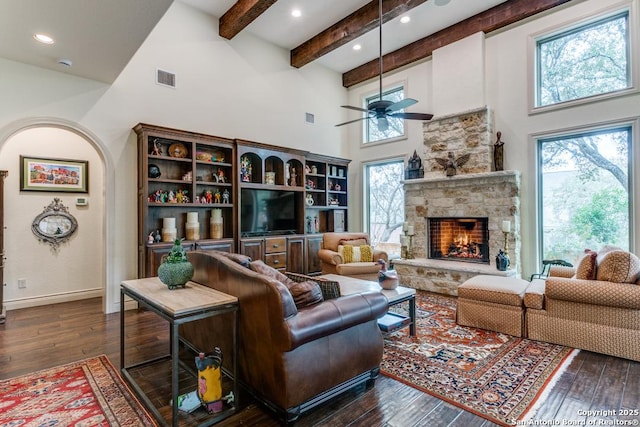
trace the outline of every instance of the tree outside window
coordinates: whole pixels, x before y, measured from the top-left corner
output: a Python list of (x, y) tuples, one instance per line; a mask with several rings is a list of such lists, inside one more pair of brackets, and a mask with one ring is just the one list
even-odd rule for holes
[(549, 36), (536, 40), (536, 107), (541, 107), (622, 90), (631, 87), (630, 69), (629, 16), (628, 10), (620, 13)]
[(538, 158), (540, 163), (540, 184), (539, 207), (541, 216), (542, 259), (563, 259), (573, 262), (588, 248), (596, 251), (605, 245), (614, 245), (628, 250), (630, 239), (630, 213), (629, 177), (631, 173), (629, 158), (632, 137), (630, 127), (620, 127), (539, 140)]
[[(364, 143), (369, 143), (402, 136), (404, 135), (404, 119), (389, 117), (388, 122), (389, 126), (387, 130), (383, 131), (378, 129), (378, 122), (375, 118), (364, 121), (365, 130), (364, 135)], [(382, 100), (388, 100), (393, 102), (397, 102), (404, 99), (404, 90), (403, 85), (386, 91), (382, 93)], [(377, 95), (369, 97), (364, 100), (364, 109), (372, 102), (380, 100), (380, 94), (375, 94)], [(399, 110), (400, 112), (405, 110)]]
[(400, 257), (400, 236), (404, 219), (404, 190), (402, 182), (404, 178), (404, 162), (400, 160), (383, 163), (369, 164), (365, 165), (365, 184), (366, 188), (365, 205), (365, 211), (367, 215), (367, 228), (372, 243), (375, 247), (386, 251), (391, 259)]

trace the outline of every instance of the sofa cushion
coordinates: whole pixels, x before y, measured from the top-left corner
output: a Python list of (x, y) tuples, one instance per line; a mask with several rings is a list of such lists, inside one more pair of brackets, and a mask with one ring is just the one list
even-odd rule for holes
[(596, 280), (596, 265), (597, 253), (590, 250), (586, 250), (582, 258), (578, 261), (576, 271), (574, 277), (575, 279)]
[(370, 245), (362, 244), (364, 245), (353, 246), (355, 245), (338, 245), (338, 252), (342, 257), (345, 263), (360, 262), (373, 262), (373, 251)]
[(224, 252), (218, 251), (220, 254), (245, 267), (249, 268), (249, 264), (250, 264), (252, 260), (249, 256), (241, 254)]
[(369, 242), (364, 238), (360, 238), (356, 239), (352, 239), (350, 240), (346, 239), (342, 239), (339, 241), (339, 245), (347, 245), (356, 246), (367, 245)]
[(610, 245), (606, 245), (596, 252), (598, 253), (596, 263), (597, 261), (597, 265), (599, 265), (607, 254), (613, 251), (622, 250), (624, 250), (622, 248), (615, 246)]
[(602, 259), (597, 268), (597, 280), (619, 283), (635, 283), (640, 273), (640, 259), (635, 255), (627, 251), (619, 250), (615, 250), (606, 254)]
[(317, 283), (312, 281), (304, 282), (297, 282), (291, 279), (279, 271), (267, 265), (261, 260), (256, 260), (249, 263), (249, 268), (254, 271), (274, 279), (285, 285), (291, 294), (298, 309), (311, 305), (316, 304), (323, 301), (322, 292), (320, 287)]
[(298, 282), (288, 279), (289, 283), (285, 283), (291, 294), (298, 309), (319, 303), (323, 301), (323, 295), (320, 287), (317, 282), (311, 280), (302, 282)]

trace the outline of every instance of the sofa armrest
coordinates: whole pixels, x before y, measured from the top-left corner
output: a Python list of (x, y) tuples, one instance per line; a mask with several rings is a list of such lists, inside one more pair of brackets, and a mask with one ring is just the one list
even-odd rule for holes
[(286, 320), (289, 329), (290, 341), (290, 347), (282, 350), (290, 351), (304, 344), (363, 323), (377, 319), (385, 314), (388, 309), (388, 300), (381, 292), (367, 292), (366, 293), (354, 294), (343, 296), (336, 299), (327, 300), (322, 303), (300, 309), (297, 314)]
[(538, 279), (533, 279), (527, 287), (525, 293), (524, 300), (524, 304), (526, 308), (531, 308), (540, 310), (544, 309), (544, 304), (545, 290), (546, 284), (544, 279)]
[(570, 278), (576, 273), (576, 269), (573, 267), (562, 266), (556, 265), (554, 265), (550, 267), (549, 273), (549, 277), (559, 277)]
[(342, 256), (337, 252), (333, 251), (329, 249), (320, 249), (318, 253), (318, 257), (320, 258), (322, 262), (332, 265), (338, 265), (344, 263)]
[(386, 262), (388, 262), (388, 255), (386, 251), (380, 250), (376, 250), (374, 247), (373, 252), (373, 261), (375, 262), (379, 260), (379, 259), (383, 259)]
[(591, 304), (633, 309), (640, 309), (640, 287), (634, 284), (592, 280), (561, 278), (550, 277), (546, 280), (545, 289), (545, 296), (549, 299), (553, 299)]

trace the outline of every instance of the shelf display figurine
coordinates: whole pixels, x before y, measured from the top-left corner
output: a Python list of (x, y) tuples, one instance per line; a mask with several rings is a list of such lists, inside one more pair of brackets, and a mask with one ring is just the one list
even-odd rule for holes
[(153, 140), (153, 148), (151, 154), (151, 155), (160, 156), (162, 155), (162, 151), (161, 146), (158, 141), (158, 137)]
[(205, 200), (207, 204), (209, 204), (213, 203), (213, 194), (210, 190), (206, 190), (206, 191), (203, 197)]
[(226, 183), (227, 181), (226, 176), (225, 178), (224, 171), (220, 168), (218, 168), (217, 172), (213, 174), (213, 178), (215, 182), (220, 183)]
[(251, 182), (252, 180), (252, 169), (251, 162), (249, 158), (245, 156), (244, 155), (241, 159), (241, 168), (240, 172), (241, 176), (241, 181), (244, 182)]
[(221, 194), (219, 190), (220, 189), (216, 189), (216, 191), (214, 195), (214, 199), (215, 203), (221, 203)]
[(229, 189), (225, 189), (222, 195), (222, 202), (226, 204), (229, 204), (230, 202), (230, 194), (228, 190)]
[(494, 145), (494, 171), (502, 171), (504, 168), (503, 164), (504, 156), (504, 143), (501, 139), (501, 133), (499, 130), (497, 133), (497, 139)]
[(292, 186), (296, 186), (297, 184), (296, 180), (297, 176), (296, 171), (294, 167), (291, 167), (289, 185)]

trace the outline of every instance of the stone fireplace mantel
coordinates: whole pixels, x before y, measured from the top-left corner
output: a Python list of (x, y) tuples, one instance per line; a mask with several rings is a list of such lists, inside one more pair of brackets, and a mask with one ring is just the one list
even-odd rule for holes
[[(424, 124), (425, 178), (404, 180), (405, 202), (405, 220), (414, 226), (415, 235), (412, 239), (414, 259), (394, 261), (402, 283), (422, 289), (457, 295), (457, 285), (476, 274), (509, 275), (519, 275), (521, 270), (520, 205), (521, 172), (509, 170), (494, 171), (493, 158), (492, 114), (487, 107), (437, 119)], [(428, 218), (434, 217), (487, 218), (489, 258), (490, 264), (476, 264), (446, 259), (429, 259), (428, 242)], [(469, 152), (471, 159), (452, 176), (447, 176), (434, 159), (446, 157), (449, 151), (456, 157)], [(511, 231), (507, 237), (511, 267), (505, 272), (498, 271), (494, 262), (499, 250), (504, 248), (505, 238), (502, 228), (503, 221), (510, 221)]]

